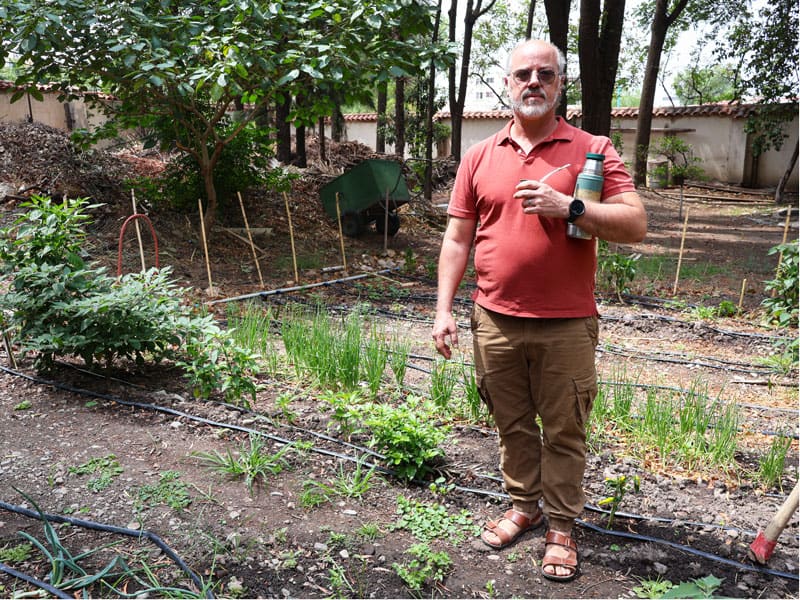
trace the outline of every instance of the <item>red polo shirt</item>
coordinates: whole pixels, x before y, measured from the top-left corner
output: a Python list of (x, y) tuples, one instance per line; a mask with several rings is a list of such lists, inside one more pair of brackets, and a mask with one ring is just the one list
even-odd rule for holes
[(557, 129), (526, 156), (510, 137), (511, 122), (497, 134), (469, 148), (461, 161), (447, 213), (459, 218), (478, 219), (474, 258), (478, 288), (472, 298), (484, 308), (512, 316), (546, 318), (570, 318), (597, 315), (594, 297), (596, 261), (595, 240), (582, 240), (566, 237), (566, 219), (543, 217), (523, 214), (520, 200), (512, 198), (517, 184), (522, 179), (539, 179), (554, 169), (568, 163), (572, 166), (551, 175), (546, 183), (562, 193), (572, 195), (577, 177), (589, 152), (605, 154), (602, 199), (635, 189), (631, 178), (608, 138), (589, 134), (558, 118)]

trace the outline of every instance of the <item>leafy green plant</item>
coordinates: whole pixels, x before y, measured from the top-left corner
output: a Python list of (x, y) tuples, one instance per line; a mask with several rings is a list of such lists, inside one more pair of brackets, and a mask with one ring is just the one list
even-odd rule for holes
[(229, 332), (222, 331), (210, 314), (204, 317), (182, 318), (184, 330), (188, 332), (187, 340), (183, 349), (183, 358), (175, 361), (177, 365), (183, 369), (185, 377), (192, 387), (194, 396), (198, 398), (207, 398), (215, 391), (221, 392), (227, 401), (250, 407), (250, 400), (254, 401), (259, 388), (254, 378), (255, 373), (258, 372), (258, 356), (235, 344)]
[(721, 585), (723, 580), (711, 575), (707, 575), (706, 577), (695, 579), (688, 582), (682, 582), (668, 590), (662, 597), (666, 599), (695, 599), (712, 598)]
[(97, 492), (101, 491), (111, 485), (113, 479), (124, 472), (115, 455), (111, 454), (109, 456), (93, 458), (83, 464), (76, 467), (69, 467), (68, 472), (79, 475), (97, 475), (87, 480), (87, 486), (90, 491)]
[(411, 500), (399, 495), (397, 502), (398, 520), (391, 525), (391, 530), (407, 530), (419, 540), (425, 543), (438, 539), (449, 541), (454, 544), (460, 543), (468, 536), (478, 535), (479, 530), (468, 511), (464, 509), (452, 516), (444, 505), (437, 503), (429, 503)]
[(632, 590), (635, 594), (637, 598), (646, 599), (657, 599), (662, 598), (665, 593), (674, 587), (674, 585), (671, 581), (658, 578), (654, 580), (648, 579), (640, 579), (640, 585), (633, 588)]
[(417, 543), (404, 552), (412, 557), (409, 561), (402, 563), (393, 563), (392, 567), (411, 591), (418, 592), (426, 585), (430, 586), (443, 581), (452, 566), (452, 560), (446, 552), (434, 552), (426, 543)]
[[(236, 214), (235, 193), (257, 186), (272, 187), (284, 177), (290, 177), (280, 169), (270, 169), (269, 163), (273, 155), (270, 129), (252, 123), (227, 140), (217, 162), (225, 168), (214, 169), (213, 179), (219, 200), (220, 213)], [(165, 170), (157, 177), (139, 178), (128, 183), (154, 203), (184, 211), (197, 209), (197, 198), (205, 198), (204, 182), (196, 161), (189, 152), (172, 156)], [(220, 134), (224, 140), (241, 125), (225, 118), (220, 124)], [(154, 131), (173, 132), (172, 119), (161, 119), (153, 123)], [(213, 154), (213, 146), (208, 153)]]
[(338, 425), (340, 435), (348, 441), (353, 434), (357, 432), (360, 426), (363, 410), (362, 406), (365, 402), (359, 391), (355, 390), (347, 392), (343, 391), (331, 392), (329, 391), (322, 394), (321, 399), (330, 404), (332, 408), (331, 420)]
[(607, 528), (610, 528), (613, 524), (616, 514), (623, 499), (631, 487), (633, 492), (638, 492), (640, 488), (640, 479), (638, 475), (634, 476), (630, 478), (624, 475), (621, 475), (615, 478), (605, 478), (605, 484), (606, 488), (611, 494), (597, 503), (601, 506), (609, 505), (609, 514), (607, 522)]
[(598, 257), (598, 274), (604, 280), (606, 284), (617, 296), (620, 302), (622, 302), (622, 294), (629, 292), (631, 283), (634, 279), (637, 271), (636, 266), (640, 256), (639, 254), (632, 254), (628, 256), (624, 256), (618, 253), (613, 253), (609, 252), (607, 241), (601, 240), (600, 243)]
[(409, 397), (403, 405), (397, 407), (381, 404), (373, 404), (365, 417), (364, 422), (371, 434), (369, 445), (385, 456), (385, 460), (401, 479), (413, 479), (424, 476), (433, 470), (434, 461), (444, 456), (444, 452), (440, 446), (449, 434), (449, 428), (437, 422), (436, 409), (414, 397)]
[(159, 473), (159, 480), (157, 484), (146, 484), (140, 487), (137, 494), (137, 504), (140, 508), (146, 506), (152, 507), (160, 504), (164, 504), (176, 510), (181, 510), (187, 507), (191, 504), (192, 500), (188, 490), (188, 486), (181, 480), (181, 473), (176, 471), (169, 470)]
[(33, 545), (29, 543), (21, 543), (16, 545), (4, 545), (0, 550), (0, 562), (8, 564), (13, 564), (25, 562), (31, 558), (33, 550)]
[(118, 279), (108, 276), (104, 269), (88, 266), (83, 257), (86, 226), (91, 219), (85, 212), (97, 206), (78, 199), (57, 203), (46, 197), (36, 196), (22, 205), (28, 210), (2, 231), (0, 239), (1, 272), (11, 279), (9, 292), (0, 296), (0, 309), (10, 313), (9, 324), (17, 329), (17, 339), (23, 349), (37, 352), (37, 367), (49, 369), (58, 355), (78, 356), (88, 364), (101, 361), (108, 365), (119, 357), (141, 363), (171, 358), (186, 368), (198, 396), (207, 397), (214, 390), (221, 389), (227, 399), (236, 401), (246, 394), (254, 398), (256, 387), (251, 375), (256, 371), (256, 357), (235, 345), (229, 334), (220, 330), (211, 317), (196, 317), (184, 307), (187, 291), (171, 281), (169, 268), (124, 275)]
[(722, 317), (733, 317), (739, 313), (739, 309), (733, 302), (726, 300), (722, 300), (716, 308), (716, 312), (717, 316)]
[(776, 340), (773, 345), (775, 352), (767, 357), (762, 357), (759, 362), (773, 369), (782, 374), (787, 375), (797, 370), (800, 359), (800, 338), (795, 337)]
[(783, 327), (798, 327), (798, 305), (800, 301), (798, 297), (799, 268), (800, 260), (798, 253), (798, 240), (792, 242), (775, 246), (769, 250), (768, 255), (778, 254), (780, 258), (778, 267), (774, 278), (766, 282), (765, 289), (769, 295), (761, 302), (767, 312), (767, 316), (769, 321)]
[(274, 454), (265, 453), (265, 445), (263, 436), (256, 434), (250, 434), (247, 443), (241, 444), (235, 456), (229, 449), (223, 454), (215, 450), (211, 452), (196, 452), (192, 455), (201, 461), (201, 463), (215, 471), (233, 478), (243, 478), (250, 493), (252, 494), (254, 485), (259, 478), (266, 480), (268, 476), (280, 473), (290, 466), (285, 456), (292, 449), (292, 445), (284, 445)]
[(705, 173), (700, 166), (702, 161), (695, 156), (691, 145), (675, 135), (664, 135), (653, 146), (651, 150), (654, 155), (663, 155), (669, 161), (668, 172), (672, 183), (682, 185), (686, 179), (705, 179)]

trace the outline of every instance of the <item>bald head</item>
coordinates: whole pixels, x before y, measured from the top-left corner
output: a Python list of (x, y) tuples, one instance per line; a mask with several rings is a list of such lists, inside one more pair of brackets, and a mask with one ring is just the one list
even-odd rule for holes
[(521, 41), (517, 44), (509, 55), (507, 67), (507, 73), (510, 73), (513, 69), (515, 55), (523, 53), (548, 51), (554, 53), (556, 62), (558, 66), (558, 73), (563, 76), (566, 70), (566, 59), (563, 53), (558, 47), (551, 43), (543, 40), (535, 40), (529, 39)]

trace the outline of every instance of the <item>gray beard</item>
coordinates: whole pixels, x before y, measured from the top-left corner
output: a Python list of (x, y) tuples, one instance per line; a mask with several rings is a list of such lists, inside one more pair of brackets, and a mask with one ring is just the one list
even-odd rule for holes
[(511, 106), (514, 113), (527, 118), (535, 118), (543, 116), (552, 110), (558, 100), (558, 96), (554, 99), (548, 98), (546, 94), (542, 96), (544, 103), (530, 105), (525, 103), (525, 93), (519, 99), (511, 102)]

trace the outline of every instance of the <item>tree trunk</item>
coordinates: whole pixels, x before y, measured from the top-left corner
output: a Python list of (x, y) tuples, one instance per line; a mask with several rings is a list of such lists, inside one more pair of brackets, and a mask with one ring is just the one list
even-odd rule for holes
[(395, 80), (395, 146), (394, 153), (402, 158), (405, 154), (405, 79), (400, 77)]
[(386, 153), (386, 133), (385, 129), (387, 121), (387, 117), (386, 113), (387, 107), (387, 83), (383, 82), (378, 85), (377, 95), (376, 118), (377, 116), (376, 127), (376, 152), (381, 153)]
[(656, 0), (655, 12), (651, 26), (651, 35), (639, 107), (635, 143), (634, 172), (634, 181), (637, 186), (644, 185), (646, 180), (647, 161), (651, 132), (652, 116), (655, 94), (658, 83), (658, 73), (660, 66), (660, 60), (668, 28), (680, 14), (686, 6), (688, 0), (679, 0), (672, 13), (667, 13), (668, 0)]
[(785, 189), (789, 178), (798, 160), (798, 142), (796, 142), (795, 147), (787, 168), (777, 184), (774, 201), (779, 204), (783, 202)]
[(318, 145), (319, 147), (319, 158), (320, 162), (325, 163), (326, 161), (326, 146), (325, 142), (326, 138), (325, 131), (325, 118), (321, 116), (318, 123), (319, 139)]
[(291, 128), (288, 120), (291, 103), (291, 98), (287, 97), (282, 101), (277, 102), (276, 107), (276, 116), (277, 138), (276, 157), (278, 161), (284, 164), (288, 164), (291, 159)]
[[(550, 41), (562, 51), (565, 57), (568, 56), (568, 45), (569, 17), (571, 0), (545, 0), (545, 8), (550, 34)], [(565, 87), (557, 110), (557, 114), (566, 118), (567, 106), (567, 96)], [(565, 85), (570, 85), (568, 80)], [(532, 0), (531, 5), (536, 3)]]
[[(532, 34), (532, 30), (535, 12), (536, 4), (536, 0), (530, 0), (528, 5), (526, 26), (525, 33), (525, 39), (530, 39)], [(571, 0), (566, 0), (566, 2), (568, 5)], [(551, 31), (551, 40), (552, 38), (552, 29)]]
[[(425, 167), (423, 181), (423, 197), (429, 202), (432, 198), (433, 155), (434, 133), (434, 120), (436, 85), (436, 72), (435, 61), (432, 59), (430, 63), (428, 82), (428, 93), (426, 101), (426, 109), (425, 158)], [(437, 45), (441, 14), (441, 0), (438, 0), (436, 9), (432, 39), (432, 46)]]
[(344, 126), (344, 116), (342, 112), (341, 107), (337, 104), (331, 117), (331, 137), (333, 141), (341, 142), (343, 139), (345, 127)]
[(623, 25), (625, 0), (606, 0), (601, 13), (600, 0), (581, 0), (581, 12), (579, 28), (579, 56), (581, 83), (582, 113), (582, 129), (596, 135), (610, 136), (611, 113)]
[[(466, 98), (472, 40), (474, 27), (477, 20), (493, 8), (496, 0), (490, 0), (486, 7), (482, 7), (483, 0), (468, 0), (464, 19), (463, 46), (457, 93), (455, 66), (451, 67), (449, 73), (449, 88), (451, 120), (451, 153), (456, 161), (460, 163), (461, 153), (461, 147), (463, 111)], [(457, 0), (453, 0), (449, 11), (450, 23), (450, 41), (455, 43), (455, 25)]]
[(294, 163), (301, 168), (305, 168), (307, 165), (306, 136), (306, 128), (303, 124), (295, 127), (296, 157)]

